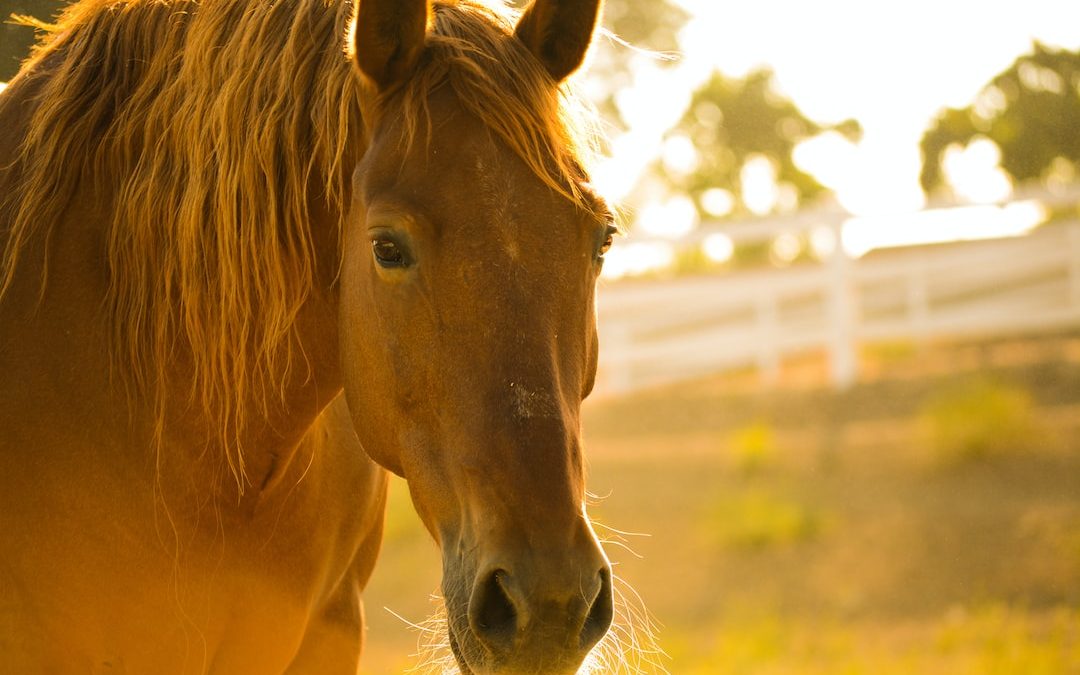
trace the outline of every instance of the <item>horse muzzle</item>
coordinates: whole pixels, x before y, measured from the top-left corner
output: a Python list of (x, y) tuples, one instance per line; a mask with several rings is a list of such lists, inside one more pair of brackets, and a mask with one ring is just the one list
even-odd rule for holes
[(479, 565), (469, 585), (447, 579), (446, 588), (468, 586), (468, 593), (446, 594), (450, 617), (458, 616), (449, 625), (451, 645), (463, 673), (478, 675), (514, 675), (521, 673), (560, 675), (576, 673), (587, 655), (606, 633), (612, 622), (613, 602), (610, 565), (595, 542), (590, 542), (592, 547), (558, 556), (494, 557)]

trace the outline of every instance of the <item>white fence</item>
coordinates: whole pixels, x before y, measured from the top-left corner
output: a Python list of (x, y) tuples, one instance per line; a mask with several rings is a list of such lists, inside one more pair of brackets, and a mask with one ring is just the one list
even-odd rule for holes
[(616, 394), (695, 378), (737, 367), (758, 366), (766, 381), (777, 378), (781, 362), (786, 356), (824, 350), (830, 355), (833, 385), (844, 388), (857, 378), (857, 345), (869, 342), (991, 335), (1080, 327), (1080, 221), (1041, 227), (1027, 236), (877, 252), (856, 260), (839, 256), (826, 264), (658, 281), (631, 281), (602, 285), (597, 296), (602, 349), (597, 394)]

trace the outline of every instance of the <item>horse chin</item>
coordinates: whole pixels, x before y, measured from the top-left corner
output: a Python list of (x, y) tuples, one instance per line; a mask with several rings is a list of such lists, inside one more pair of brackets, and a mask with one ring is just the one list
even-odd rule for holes
[(448, 627), (448, 642), (461, 675), (497, 675), (501, 674), (514, 675), (525, 673), (543, 672), (547, 675), (569, 675), (580, 672), (579, 668), (563, 663), (559, 667), (548, 663), (546, 668), (539, 670), (532, 668), (524, 669), (520, 667), (487, 663), (471, 664), (467, 661), (457, 635), (453, 629)]
[(449, 642), (451, 649), (460, 671), (460, 675), (476, 675), (465, 659), (459, 644), (456, 634), (452, 627), (448, 626), (447, 630)]

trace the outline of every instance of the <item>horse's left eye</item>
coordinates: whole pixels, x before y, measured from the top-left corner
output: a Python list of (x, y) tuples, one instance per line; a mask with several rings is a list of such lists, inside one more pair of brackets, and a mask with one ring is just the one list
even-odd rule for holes
[(378, 264), (384, 267), (402, 267), (406, 266), (406, 260), (403, 252), (397, 243), (390, 239), (382, 238), (372, 240), (372, 246), (373, 254)]

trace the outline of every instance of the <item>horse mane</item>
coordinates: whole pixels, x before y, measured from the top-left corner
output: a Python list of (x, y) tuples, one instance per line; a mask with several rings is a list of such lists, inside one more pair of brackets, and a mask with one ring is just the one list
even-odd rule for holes
[[(362, 82), (346, 53), (353, 6), (349, 0), (84, 0), (70, 7), (55, 24), (35, 24), (46, 33), (22, 70), (31, 78), (46, 73), (20, 152), (23, 175), (8, 206), (14, 214), (0, 257), (0, 298), (11, 285), (20, 254), (42, 227), (46, 237), (82, 181), (89, 181), (99, 195), (111, 195), (112, 219), (104, 223), (109, 286), (103, 306), (111, 338), (111, 367), (128, 389), (155, 400), (159, 438), (177, 361), (189, 377), (188, 404), (199, 407), (218, 428), (229, 468), (242, 492), (246, 479), (240, 436), (249, 419), (280, 404), (286, 381), (297, 367), (307, 367), (296, 332), (296, 316), (316, 288), (316, 258), (309, 220), (315, 200), (338, 217), (338, 240), (347, 205), (352, 168), (363, 153)], [(435, 0), (428, 54), (415, 76), (393, 96), (413, 132), (431, 125), (425, 101), (434, 89), (448, 82), (466, 108), (482, 120), (552, 188), (583, 204), (581, 156), (591, 144), (575, 97), (555, 85), (512, 34), (514, 12), (483, 0)]]

